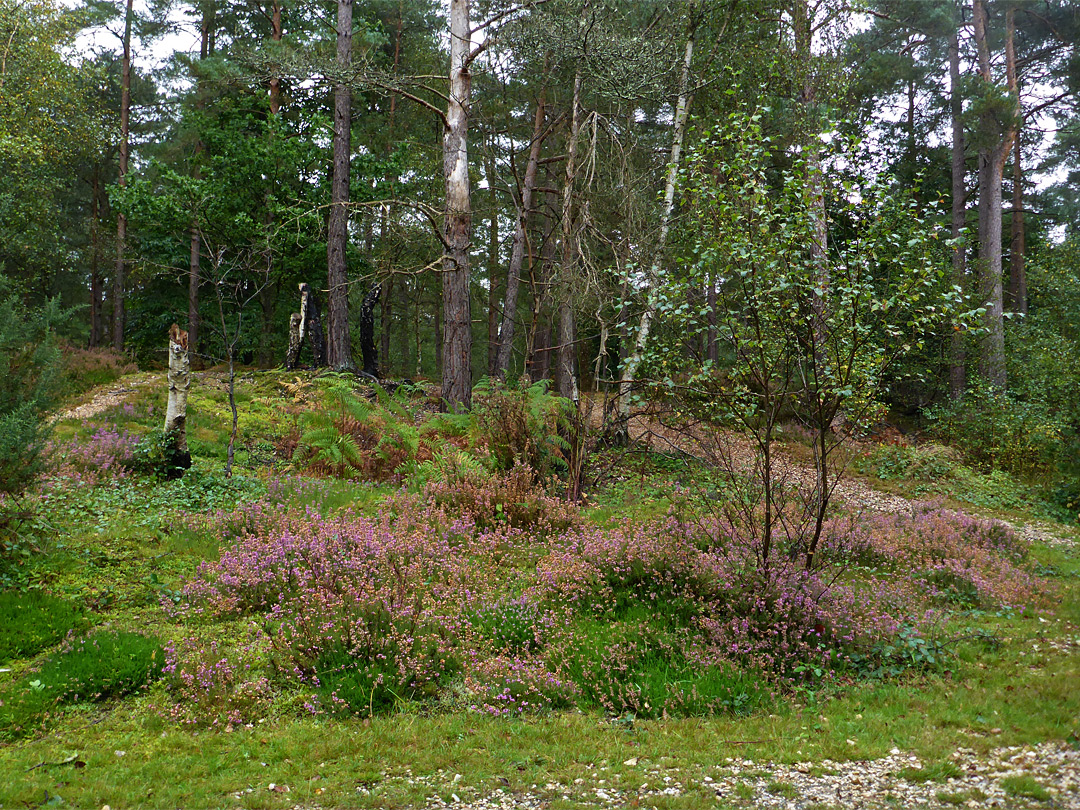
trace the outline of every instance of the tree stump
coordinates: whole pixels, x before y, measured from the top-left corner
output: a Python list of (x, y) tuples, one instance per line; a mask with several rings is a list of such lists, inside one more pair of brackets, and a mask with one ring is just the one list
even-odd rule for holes
[(170, 477), (179, 477), (183, 471), (191, 467), (191, 459), (186, 440), (186, 405), (191, 382), (190, 369), (190, 356), (188, 352), (188, 333), (173, 323), (169, 333), (168, 362), (168, 400), (163, 431), (167, 437)]

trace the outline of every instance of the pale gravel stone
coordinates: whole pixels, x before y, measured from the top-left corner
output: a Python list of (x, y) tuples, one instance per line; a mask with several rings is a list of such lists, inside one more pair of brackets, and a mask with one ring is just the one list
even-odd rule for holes
[[(813, 808), (880, 810), (914, 807), (941, 810), (958, 806), (940, 801), (937, 794), (958, 794), (980, 790), (986, 797), (968, 800), (965, 806), (983, 808), (1019, 808), (1048, 806), (1065, 810), (1080, 810), (1080, 751), (1060, 742), (1030, 746), (997, 748), (981, 758), (970, 748), (959, 748), (949, 757), (962, 774), (942, 782), (909, 782), (899, 775), (904, 768), (920, 769), (925, 764), (912, 754), (893, 749), (889, 756), (876, 760), (839, 762), (830, 760), (783, 765), (728, 758), (711, 769), (714, 773), (683, 777), (678, 770), (664, 776), (665, 786), (652, 788), (647, 781), (639, 789), (593, 788), (580, 792), (556, 783), (546, 783), (543, 796), (531, 791), (516, 795), (500, 788), (485, 796), (450, 805), (435, 795), (427, 801), (427, 808), (452, 806), (461, 810), (543, 810), (554, 797), (570, 798), (597, 808), (622, 807), (635, 803), (644, 809), (652, 806), (650, 799), (677, 796), (694, 789), (714, 792), (717, 799), (732, 806), (789, 810)], [(1002, 780), (1017, 775), (1034, 777), (1054, 797), (1052, 803), (1040, 803), (1011, 796), (1003, 789)], [(742, 782), (754, 791), (750, 802), (740, 799), (736, 788)], [(794, 796), (768, 792), (777, 783), (790, 786), (784, 793), (794, 792)], [(659, 776), (661, 771), (645, 767), (645, 774)]]

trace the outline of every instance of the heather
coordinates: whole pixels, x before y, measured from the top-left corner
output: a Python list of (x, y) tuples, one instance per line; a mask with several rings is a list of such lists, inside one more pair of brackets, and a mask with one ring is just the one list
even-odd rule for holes
[(172, 651), (174, 695), (189, 722), (239, 722), (281, 690), (303, 693), (305, 710), (318, 714), (374, 714), (412, 703), (461, 707), (497, 715), (524, 714), (572, 706), (647, 717), (743, 713), (760, 709), (799, 685), (896, 670), (895, 644), (937, 644), (943, 612), (959, 607), (1028, 609), (1044, 599), (1045, 584), (1022, 567), (1027, 548), (1010, 528), (924, 503), (906, 515), (833, 519), (825, 527), (824, 564), (808, 570), (797, 554), (775, 553), (764, 561), (758, 540), (734, 522), (666, 519), (606, 528), (539, 521), (523, 527), (433, 495), (429, 486), (419, 497), (402, 490), (371, 515), (276, 509), (254, 504), (222, 519), (223, 534), (233, 539), (184, 586), (175, 613), (192, 621), (247, 620), (256, 641), (231, 654), (190, 644)]

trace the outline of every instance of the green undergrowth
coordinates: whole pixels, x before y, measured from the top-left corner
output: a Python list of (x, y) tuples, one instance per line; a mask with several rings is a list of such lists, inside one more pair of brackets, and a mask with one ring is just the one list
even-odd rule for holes
[(134, 632), (113, 630), (98, 632), (84, 638), (71, 640), (61, 650), (47, 658), (36, 668), (0, 692), (0, 739), (13, 739), (36, 732), (47, 719), (69, 704), (101, 701), (125, 696), (141, 689), (160, 676), (164, 662), (164, 651), (156, 640)]
[(884, 444), (863, 449), (853, 456), (852, 469), (880, 489), (916, 499), (944, 499), (961, 507), (991, 514), (1065, 523), (1076, 523), (1078, 512), (1056, 495), (1061, 485), (1055, 480), (1026, 480), (999, 469), (973, 467), (964, 463), (959, 453), (951, 448), (934, 444), (916, 446)]
[(70, 601), (36, 590), (12, 590), (0, 591), (0, 639), (0, 665), (12, 659), (30, 657), (62, 640), (67, 634), (84, 628), (88, 622), (84, 609)]
[[(202, 561), (215, 560), (229, 540), (221, 527), (255, 500), (282, 511), (373, 515), (397, 486), (294, 475), (246, 448), (272, 444), (304, 386), (289, 388), (297, 375), (256, 373), (238, 382), (251, 418), (242, 423), (242, 465), (233, 479), (224, 478), (219, 447), (229, 419), (221, 387), (194, 396), (195, 467), (175, 482), (132, 474), (92, 486), (64, 485), (44, 495), (49, 526), (26, 578), (36, 589), (0, 592), (0, 665), (0, 762), (0, 808), (58, 802), (80, 807), (409, 807), (505, 793), (531, 792), (552, 808), (596, 806), (597, 779), (616, 790), (680, 785), (680, 795), (652, 796), (643, 806), (682, 808), (724, 807), (700, 780), (721, 775), (727, 757), (786, 763), (877, 758), (899, 747), (927, 763), (909, 778), (943, 784), (954, 751), (1080, 738), (1080, 557), (1075, 546), (1033, 546), (1029, 567), (1053, 585), (1053, 610), (989, 609), (953, 600), (921, 644), (899, 637), (894, 651), (870, 655), (879, 672), (847, 670), (832, 678), (808, 677), (781, 691), (749, 669), (690, 663), (680, 649), (680, 633), (688, 620), (678, 599), (664, 599), (646, 613), (614, 594), (610, 616), (581, 611), (568, 616), (573, 643), (543, 652), (564, 662), (578, 689), (537, 713), (506, 718), (470, 710), (453, 661), (443, 666), (440, 698), (403, 692), (388, 668), (356, 666), (345, 651), (327, 649), (313, 665), (322, 682), (317, 690), (299, 690), (270, 679), (271, 698), (256, 717), (192, 728), (170, 715), (172, 672), (159, 679), (168, 649), (193, 639), (207, 649), (238, 650), (250, 643), (253, 616), (218, 619), (167, 612)], [(598, 459), (584, 512), (586, 524), (604, 527), (666, 515), (688, 491), (722, 502), (724, 490), (692, 463), (659, 453), (612, 454)], [(506, 584), (508, 599), (465, 615), (469, 630), (502, 652), (539, 652), (528, 607), (515, 580)], [(913, 495), (912, 482), (956, 485), (953, 459), (896, 457), (882, 450), (862, 472), (895, 491)], [(139, 435), (156, 428), (163, 413), (162, 391), (142, 386), (107, 418)], [(521, 548), (503, 569), (524, 582), (535, 572), (542, 548)], [(1041, 801), (1045, 786), (1018, 782), (1006, 788), (1016, 799)], [(60, 423), (62, 436), (87, 438), (91, 433), (81, 422)], [(324, 706), (342, 709), (313, 717), (304, 705), (314, 692)], [(944, 804), (979, 799), (942, 786)], [(772, 780), (775, 795), (784, 796), (785, 784)], [(600, 707), (630, 707), (615, 715)], [(108, 629), (80, 635), (97, 623)]]

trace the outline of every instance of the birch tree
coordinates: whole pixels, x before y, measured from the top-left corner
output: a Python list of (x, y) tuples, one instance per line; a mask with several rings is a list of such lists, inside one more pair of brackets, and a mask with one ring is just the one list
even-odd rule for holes
[(472, 351), (471, 308), (469, 290), (469, 247), (472, 231), (467, 139), (471, 91), (471, 37), (469, 0), (450, 0), (450, 58), (449, 93), (443, 140), (443, 161), (446, 195), (444, 236), (445, 248), (442, 271), (443, 316), (442, 365), (442, 397), (446, 406), (453, 409), (469, 406), (471, 398), (471, 355)]
[(661, 286), (660, 280), (661, 266), (674, 208), (680, 161), (692, 99), (690, 77), (698, 21), (695, 3), (691, 8), (690, 21), (680, 71), (668, 169), (665, 180), (663, 204), (660, 213), (659, 233), (652, 261), (648, 266), (645, 279), (646, 289), (646, 305), (641, 315), (633, 351), (623, 367), (619, 384), (618, 408), (621, 422), (619, 432), (625, 435), (629, 413), (630, 394), (647, 347), (652, 324), (659, 301)]

